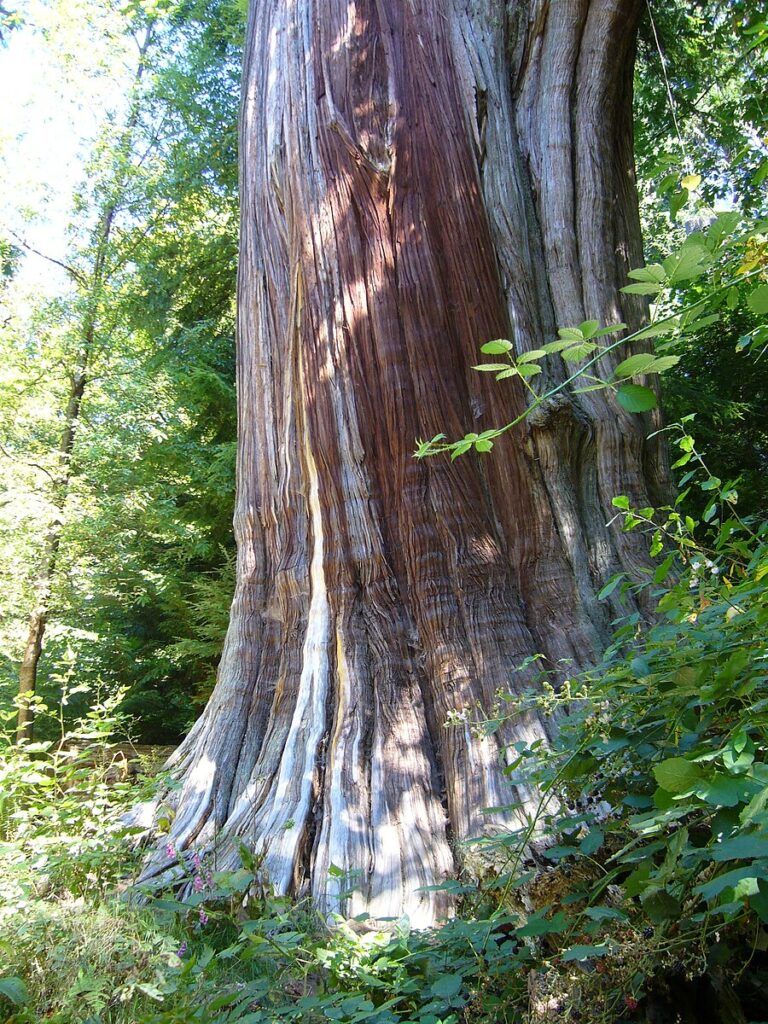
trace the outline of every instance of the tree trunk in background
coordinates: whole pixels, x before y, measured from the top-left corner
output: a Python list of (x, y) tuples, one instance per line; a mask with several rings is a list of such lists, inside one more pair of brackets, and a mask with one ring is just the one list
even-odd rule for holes
[(120, 268), (115, 261), (110, 268), (111, 239), (120, 204), (126, 200), (125, 190), (130, 169), (130, 160), (140, 113), (140, 90), (146, 67), (147, 56), (154, 41), (154, 21), (145, 26), (138, 52), (138, 60), (130, 91), (131, 101), (127, 118), (114, 154), (117, 158), (115, 176), (108, 184), (113, 196), (103, 204), (92, 239), (92, 255), (84, 270), (66, 267), (84, 302), (82, 318), (75, 328), (79, 346), (71, 371), (67, 407), (62, 412), (63, 430), (56, 453), (55, 470), (50, 493), (51, 518), (42, 561), (35, 581), (36, 601), (28, 621), (27, 638), (19, 670), (18, 710), (16, 736), (18, 742), (32, 740), (34, 716), (33, 699), (37, 689), (37, 677), (50, 610), (51, 592), (55, 580), (65, 511), (70, 493), (73, 455), (89, 380), (91, 361), (99, 338), (100, 305), (110, 274)]
[(56, 572), (64, 513), (70, 487), (72, 457), (87, 381), (88, 364), (93, 344), (94, 325), (91, 318), (86, 321), (82, 347), (78, 356), (77, 366), (72, 375), (69, 398), (64, 416), (64, 426), (57, 454), (57, 477), (53, 482), (51, 501), (53, 515), (48, 531), (43, 559), (35, 584), (36, 602), (28, 621), (27, 638), (19, 670), (19, 681), (16, 741), (32, 741), (34, 713), (33, 699), (37, 688), (37, 675), (50, 608), (51, 589)]
[[(242, 120), (242, 230), (239, 287), (239, 486), (235, 525), (239, 549), (238, 582), (218, 683), (207, 708), (170, 764), (182, 785), (167, 798), (178, 806), (170, 835), (174, 856), (158, 848), (144, 874), (172, 878), (183, 849), (215, 850), (219, 868), (238, 864), (240, 841), (254, 850), (278, 891), (310, 892), (324, 910), (384, 917), (406, 913), (420, 927), (447, 910), (443, 893), (417, 892), (456, 871), (463, 839), (515, 820), (515, 812), (484, 814), (485, 808), (534, 799), (525, 786), (512, 787), (503, 770), (505, 744), (546, 734), (546, 722), (520, 718), (488, 738), (471, 726), (501, 691), (530, 685), (531, 677), (511, 670), (535, 651), (584, 666), (603, 644), (614, 609), (597, 604), (594, 592), (617, 570), (633, 574), (645, 560), (644, 540), (611, 525), (611, 498), (620, 493), (639, 505), (653, 504), (665, 477), (658, 450), (644, 442), (652, 423), (622, 411), (606, 391), (556, 400), (484, 456), (414, 461), (414, 439), (499, 426), (524, 409), (526, 395), (514, 382), (494, 383), (471, 369), (483, 341), (512, 337), (518, 352), (540, 347), (562, 327), (590, 318), (637, 326), (643, 304), (617, 291), (642, 258), (633, 174), (631, 96), (634, 38), (640, 0), (409, 0), (254, 0), (247, 39)], [(341, 897), (350, 880), (328, 873), (332, 865), (354, 876), (354, 895)], [(459, 727), (443, 727), (455, 710), (466, 720)], [(563, 378), (563, 365), (551, 366), (549, 384)], [(604, 359), (603, 373), (627, 354)]]

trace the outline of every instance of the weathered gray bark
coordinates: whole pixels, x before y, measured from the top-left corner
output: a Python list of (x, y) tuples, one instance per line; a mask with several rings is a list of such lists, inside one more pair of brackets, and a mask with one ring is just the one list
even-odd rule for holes
[[(383, 917), (407, 912), (416, 925), (427, 925), (447, 909), (442, 894), (418, 892), (455, 871), (463, 839), (514, 821), (521, 811), (484, 813), (485, 808), (533, 800), (525, 786), (511, 787), (503, 769), (505, 744), (546, 734), (546, 722), (520, 718), (489, 738), (471, 724), (502, 693), (531, 681), (511, 670), (532, 652), (585, 665), (605, 638), (612, 609), (597, 605), (594, 592), (617, 570), (632, 572), (645, 560), (642, 541), (607, 524), (616, 493), (646, 506), (663, 477), (658, 452), (645, 444), (650, 422), (624, 413), (606, 392), (563, 398), (505, 440), (489, 458), (413, 461), (413, 439), (504, 424), (525, 406), (525, 394), (513, 383), (495, 384), (471, 369), (481, 342), (506, 335), (520, 351), (540, 347), (561, 327), (589, 318), (637, 325), (643, 307), (619, 294), (627, 268), (642, 261), (632, 162), (631, 87), (637, 0), (409, 0), (253, 0), (248, 32), (242, 118), (242, 228), (239, 296), (238, 583), (217, 686), (204, 713), (170, 763), (182, 786), (167, 798), (177, 806), (171, 833), (148, 863), (144, 878), (173, 876), (185, 848), (215, 849), (219, 867), (236, 865), (240, 841), (254, 849), (278, 891), (310, 891), (322, 908)], [(355, 894), (345, 899), (331, 865), (354, 874)], [(456, 710), (467, 720), (458, 728), (443, 727)]]

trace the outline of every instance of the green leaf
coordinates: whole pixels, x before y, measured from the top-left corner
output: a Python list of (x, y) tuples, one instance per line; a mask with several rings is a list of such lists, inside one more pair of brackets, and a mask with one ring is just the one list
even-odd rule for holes
[(663, 261), (663, 266), (667, 273), (670, 284), (675, 284), (701, 276), (707, 268), (710, 261), (710, 254), (704, 245), (698, 241), (687, 241), (681, 248)]
[(689, 194), (687, 190), (683, 188), (678, 192), (673, 194), (670, 198), (670, 215), (673, 220), (676, 218), (677, 214), (685, 205), (689, 198)]
[(764, 284), (759, 286), (751, 292), (747, 299), (747, 303), (753, 312), (760, 315), (768, 312), (768, 284)]
[(585, 340), (584, 336), (579, 328), (566, 327), (558, 329), (558, 333), (561, 339), (569, 341), (583, 341)]
[(649, 371), (655, 373), (662, 373), (674, 366), (680, 361), (680, 356), (675, 355), (656, 357)]
[(750, 895), (749, 900), (749, 905), (751, 909), (755, 911), (762, 922), (768, 923), (768, 882), (764, 877), (758, 878), (758, 890), (756, 894)]
[(653, 282), (643, 282), (625, 286), (620, 289), (621, 292), (627, 294), (656, 295), (660, 292), (662, 288), (661, 284)]
[(543, 351), (547, 354), (556, 354), (571, 346), (573, 342), (573, 339), (561, 339), (563, 338), (550, 342), (543, 346)]
[(624, 360), (617, 365), (614, 371), (614, 378), (619, 378), (628, 377), (646, 372), (647, 368), (655, 362), (655, 356), (651, 353), (639, 353)]
[(690, 693), (697, 692), (699, 674), (693, 666), (683, 666), (674, 673), (672, 679), (675, 685), (680, 691)]
[(707, 901), (715, 899), (725, 889), (733, 887), (739, 882), (746, 878), (763, 877), (768, 874), (768, 864), (756, 865), (752, 864), (731, 870), (718, 875), (693, 889)]
[(575, 945), (566, 950), (562, 956), (563, 962), (578, 961), (586, 960), (603, 957), (611, 953), (612, 947), (607, 944), (601, 944), (599, 945)]
[(633, 269), (629, 271), (627, 276), (634, 281), (662, 283), (666, 280), (666, 272), (663, 266), (659, 264), (651, 264), (644, 267)]
[(626, 573), (618, 573), (611, 578), (600, 591), (598, 595), (598, 600), (605, 600), (616, 588), (626, 577)]
[(595, 320), (588, 320), (581, 323), (578, 328), (585, 339), (590, 339), (594, 337), (600, 326), (599, 321)]
[(433, 983), (430, 990), (432, 995), (437, 998), (451, 1000), (461, 991), (463, 984), (463, 980), (460, 974), (445, 974), (439, 976)]
[(517, 366), (517, 370), (520, 376), (525, 378), (532, 377), (541, 373), (542, 372), (541, 367), (535, 364), (524, 364)]
[(456, 444), (451, 451), (451, 461), (453, 461), (460, 456), (466, 453), (473, 445), (473, 441), (463, 441)]
[(739, 900), (754, 896), (758, 894), (758, 881), (757, 877), (746, 877), (737, 883), (734, 889), (734, 899)]
[(581, 852), (587, 856), (591, 856), (601, 848), (604, 842), (604, 833), (599, 827), (593, 827), (581, 842), (580, 847)]
[(757, 185), (761, 184), (768, 176), (768, 157), (767, 159), (763, 159), (757, 170), (755, 171), (750, 180), (752, 184)]
[(681, 916), (682, 910), (680, 902), (673, 896), (664, 890), (647, 891), (641, 897), (641, 901), (644, 911), (654, 924), (660, 924), (667, 920), (676, 920)]
[(525, 924), (516, 930), (517, 934), (523, 937), (532, 937), (563, 932), (570, 926), (571, 920), (564, 912), (558, 912), (550, 917), (546, 917), (547, 910), (541, 910), (529, 917)]
[(614, 334), (626, 329), (627, 325), (624, 323), (618, 323), (618, 324), (607, 326), (596, 331), (592, 336), (592, 340)]
[(584, 343), (571, 345), (562, 352), (562, 358), (568, 362), (577, 362), (587, 357), (597, 350), (598, 346), (591, 342), (585, 341)]
[(512, 350), (513, 346), (511, 342), (505, 339), (500, 339), (487, 342), (481, 346), (480, 350), (482, 354), (495, 355), (504, 354)]
[(484, 372), (497, 372), (510, 369), (510, 365), (507, 363), (487, 363), (473, 366), (473, 369)]
[(0, 977), (0, 995), (4, 996), (17, 1006), (25, 1005), (29, 1000), (29, 996), (24, 981), (20, 978), (14, 976)]
[(662, 179), (657, 188), (658, 195), (663, 195), (678, 183), (678, 177), (677, 173), (669, 173)]
[(672, 757), (665, 760), (653, 768), (654, 777), (661, 788), (670, 794), (680, 794), (691, 790), (701, 778), (701, 770), (699, 766), (681, 757)]
[(678, 321), (676, 317), (675, 319), (666, 319), (656, 323), (652, 323), (632, 336), (637, 339), (646, 339), (669, 333), (676, 329), (678, 325)]
[(742, 859), (754, 859), (768, 856), (768, 833), (762, 832), (744, 835), (740, 835), (727, 839), (711, 848), (712, 859), (719, 862)]
[(630, 661), (630, 668), (634, 676), (638, 679), (646, 678), (652, 674), (652, 670), (647, 660), (644, 658), (637, 656)]
[(547, 352), (543, 348), (526, 351), (522, 353), (517, 357), (516, 361), (518, 365), (537, 360), (547, 355)]
[(600, 381), (600, 382), (581, 387), (573, 388), (573, 394), (580, 394), (592, 392), (600, 390), (605, 390), (611, 386), (606, 382)]
[(653, 577), (654, 584), (660, 584), (666, 579), (674, 563), (676, 556), (674, 552), (667, 556), (654, 572)]
[(652, 410), (658, 405), (654, 392), (644, 386), (636, 384), (624, 384), (619, 387), (616, 396), (619, 404), (629, 412), (637, 413)]
[(681, 315), (681, 323), (683, 326), (684, 333), (690, 333), (701, 330), (702, 328), (718, 321), (720, 317), (718, 313), (702, 315), (704, 311), (701, 307), (697, 309), (692, 309), (687, 311)]
[(754, 789), (754, 783), (752, 784), (742, 776), (717, 772), (711, 778), (704, 781), (696, 790), (696, 794), (707, 803), (717, 806), (734, 807), (750, 798)]
[(145, 982), (136, 984), (136, 989), (156, 1001), (162, 1002), (164, 999), (163, 991), (155, 984)]
[(760, 792), (755, 795), (741, 812), (739, 816), (739, 820), (742, 825), (748, 824), (758, 816), (765, 808), (768, 803), (768, 787), (763, 787)]
[(722, 211), (716, 215), (715, 219), (710, 225), (707, 231), (707, 237), (709, 241), (717, 244), (724, 238), (734, 233), (741, 219), (741, 214), (737, 211)]
[(590, 919), (598, 921), (613, 920), (617, 920), (624, 921), (628, 920), (627, 915), (623, 912), (613, 907), (601, 906), (594, 906), (592, 907), (587, 907), (584, 912)]

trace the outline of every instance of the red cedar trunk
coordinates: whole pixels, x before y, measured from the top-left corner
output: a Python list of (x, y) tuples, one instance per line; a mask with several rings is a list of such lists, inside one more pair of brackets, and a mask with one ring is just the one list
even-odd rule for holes
[[(414, 440), (443, 431), (451, 437), (505, 423), (524, 408), (526, 395), (512, 380), (499, 385), (471, 369), (483, 341), (510, 336), (519, 352), (537, 348), (562, 327), (588, 318), (636, 325), (643, 307), (617, 293), (628, 268), (642, 261), (630, 139), (632, 61), (639, 0), (569, 0), (505, 3), (501, 0), (254, 0), (247, 39), (242, 121), (242, 230), (239, 287), (239, 485), (235, 525), (239, 549), (238, 582), (219, 680), (209, 705), (171, 763), (181, 782), (171, 837), (177, 856), (157, 850), (145, 877), (178, 873), (178, 851), (215, 849), (220, 867), (236, 865), (240, 841), (254, 849), (278, 891), (310, 891), (323, 909), (385, 917), (407, 912), (416, 926), (428, 924), (447, 909), (442, 895), (415, 891), (452, 874), (462, 857), (461, 840), (515, 820), (516, 812), (484, 814), (484, 809), (535, 797), (503, 773), (506, 743), (546, 733), (543, 721), (517, 720), (492, 737), (471, 728), (501, 692), (531, 683), (512, 669), (533, 652), (585, 665), (603, 642), (612, 609), (597, 605), (594, 593), (616, 570), (632, 572), (644, 561), (643, 543), (608, 523), (614, 494), (649, 505), (663, 477), (657, 453), (643, 442), (651, 424), (623, 412), (606, 392), (556, 400), (484, 457), (414, 461)], [(332, 865), (354, 874), (353, 898), (338, 896), (349, 882), (328, 873)], [(563, 378), (563, 365), (552, 365), (550, 383)], [(464, 724), (444, 728), (456, 711)]]

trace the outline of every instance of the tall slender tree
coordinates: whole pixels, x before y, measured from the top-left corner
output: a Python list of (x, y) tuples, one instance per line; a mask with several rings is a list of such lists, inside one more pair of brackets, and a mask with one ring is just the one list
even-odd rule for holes
[(65, 265), (76, 291), (73, 331), (75, 336), (74, 355), (68, 370), (69, 384), (66, 406), (61, 413), (62, 428), (52, 472), (48, 474), (50, 516), (42, 555), (35, 582), (35, 602), (29, 616), (26, 641), (19, 669), (17, 736), (19, 740), (31, 740), (34, 714), (33, 700), (37, 685), (37, 676), (49, 614), (52, 586), (58, 565), (63, 521), (71, 484), (73, 455), (85, 397), (90, 382), (91, 366), (97, 347), (107, 344), (101, 324), (110, 277), (116, 274), (123, 263), (112, 245), (116, 218), (126, 203), (140, 110), (141, 91), (148, 53), (155, 37), (152, 21), (140, 28), (134, 77), (129, 90), (130, 97), (128, 113), (123, 128), (119, 131), (107, 160), (107, 170), (95, 190), (98, 206), (95, 226), (84, 251), (75, 255), (71, 263)]
[[(639, 0), (344, 0), (251, 0), (242, 99), (238, 376), (239, 442), (237, 509), (238, 581), (217, 686), (204, 713), (170, 764), (181, 785), (164, 798), (176, 807), (171, 832), (148, 861), (144, 878), (174, 876), (185, 848), (215, 849), (219, 866), (235, 865), (245, 843), (278, 891), (310, 891), (323, 909), (385, 917), (407, 912), (415, 924), (427, 925), (446, 909), (444, 894), (423, 890), (455, 871), (463, 840), (519, 819), (534, 798), (523, 780), (512, 782), (504, 769), (507, 744), (547, 734), (547, 722), (521, 717), (488, 736), (476, 723), (501, 694), (531, 683), (530, 671), (512, 671), (534, 652), (575, 667), (589, 662), (606, 637), (613, 606), (596, 601), (596, 590), (618, 570), (633, 574), (645, 563), (642, 541), (612, 522), (611, 499), (620, 492), (642, 506), (656, 502), (666, 475), (649, 416), (630, 416), (607, 391), (557, 396), (497, 446), (492, 456), (469, 455), (454, 462), (411, 458), (415, 437), (485, 429), (520, 413), (528, 400), (519, 380), (496, 386), (470, 368), (483, 341), (512, 338), (517, 354), (539, 349), (561, 328), (587, 320), (639, 326), (643, 299), (619, 294), (628, 270), (643, 260), (632, 162), (632, 73)], [(563, 380), (565, 369), (557, 357), (548, 361), (549, 382)], [(628, 353), (619, 349), (602, 361), (605, 375)]]

